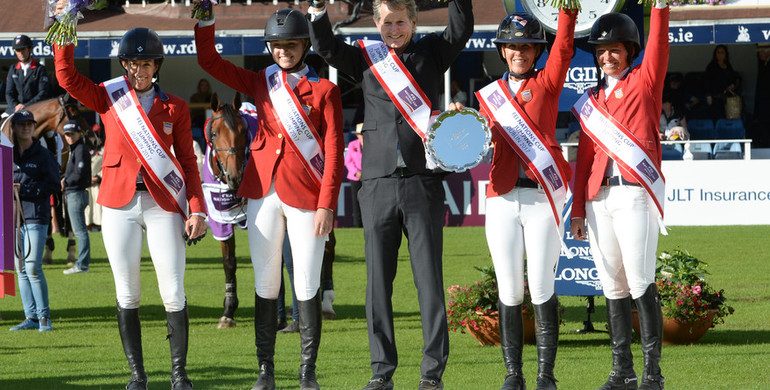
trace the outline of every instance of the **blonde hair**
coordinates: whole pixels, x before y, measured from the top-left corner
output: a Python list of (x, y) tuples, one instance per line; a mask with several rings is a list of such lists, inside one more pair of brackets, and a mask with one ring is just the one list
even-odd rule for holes
[(373, 18), (375, 22), (379, 22), (381, 17), (380, 9), (382, 4), (386, 3), (389, 8), (396, 10), (406, 9), (409, 17), (410, 21), (416, 22), (418, 13), (416, 4), (414, 0), (373, 0)]

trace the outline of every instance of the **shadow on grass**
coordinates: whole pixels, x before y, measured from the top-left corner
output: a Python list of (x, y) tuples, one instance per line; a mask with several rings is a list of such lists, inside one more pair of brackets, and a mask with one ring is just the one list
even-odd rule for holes
[(739, 345), (762, 344), (766, 344), (770, 343), (770, 330), (738, 330), (732, 329), (721, 330), (718, 328), (713, 328), (708, 330), (704, 337), (697, 341), (697, 344), (702, 345)]

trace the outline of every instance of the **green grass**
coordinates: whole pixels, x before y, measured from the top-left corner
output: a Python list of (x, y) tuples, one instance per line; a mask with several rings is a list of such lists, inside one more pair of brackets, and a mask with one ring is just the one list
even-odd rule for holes
[[(23, 319), (20, 297), (0, 299), (0, 378), (0, 389), (123, 389), (129, 376), (116, 325), (114, 284), (99, 234), (92, 234), (94, 260), (90, 274), (63, 276), (65, 241), (57, 236), (56, 264), (44, 267), (49, 285), (54, 332), (6, 331)], [(661, 237), (659, 251), (677, 248), (685, 249), (709, 263), (710, 280), (717, 288), (724, 288), (735, 311), (725, 324), (711, 330), (694, 346), (664, 346), (662, 368), (669, 389), (769, 389), (770, 379), (767, 368), (770, 361), (770, 246), (767, 226), (737, 227), (672, 227), (669, 237)], [(253, 327), (253, 270), (248, 259), (245, 232), (238, 233), (240, 307), (236, 314), (237, 328), (222, 330), (214, 329), (221, 312), (224, 286), (219, 244), (210, 238), (189, 249), (186, 283), (191, 325), (188, 371), (197, 389), (249, 389), (257, 377)], [(318, 363), (318, 380), (324, 389), (360, 389), (371, 376), (364, 309), (365, 279), (362, 230), (358, 229), (337, 229), (337, 257), (334, 269), (337, 320), (325, 321)], [(572, 332), (583, 327), (585, 298), (561, 297), (566, 309), (556, 369), (560, 389), (594, 389), (603, 383), (612, 367), (607, 333), (579, 334)], [(400, 362), (394, 379), (398, 389), (417, 388), (422, 342), (418, 307), (405, 242), (402, 247), (393, 300)], [(470, 335), (450, 332), (451, 352), (444, 380), (449, 390), (499, 389), (505, 372), (499, 347), (480, 347)], [(169, 389), (170, 362), (164, 314), (153, 269), (145, 248), (142, 266), (142, 302), (141, 313), (145, 362), (152, 390)], [(470, 283), (480, 276), (473, 266), (491, 264), (482, 228), (446, 228), (445, 233), (445, 285)], [(278, 334), (276, 358), (277, 385), (281, 389), (298, 389), (299, 336)], [(524, 374), (532, 386), (536, 375), (536, 347), (526, 346), (524, 352)], [(596, 298), (597, 309), (592, 318), (597, 329), (605, 329), (604, 299)], [(638, 339), (633, 346), (638, 371), (643, 365)]]

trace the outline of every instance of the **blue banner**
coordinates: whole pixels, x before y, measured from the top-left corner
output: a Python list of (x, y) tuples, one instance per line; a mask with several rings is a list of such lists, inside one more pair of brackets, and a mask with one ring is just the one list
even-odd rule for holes
[(569, 217), (572, 202), (572, 198), (570, 198), (563, 213), (566, 217), (564, 219), (565, 235), (564, 237), (567, 248), (573, 257), (569, 259), (563, 249), (562, 249), (556, 274), (555, 285), (555, 294), (562, 296), (590, 296), (603, 295), (602, 286), (596, 270), (588, 241), (575, 240), (570, 231), (570, 221)]
[[(739, 23), (735, 24), (681, 26), (669, 27), (669, 40), (672, 45), (766, 43), (770, 42), (770, 23)], [(262, 55), (267, 53), (262, 37), (254, 36), (228, 36), (216, 38), (216, 48), (223, 56), (253, 55)], [(101, 38), (81, 38), (75, 53), (76, 58), (115, 58), (120, 38), (105, 39)], [(185, 37), (162, 37), (166, 56), (196, 56), (193, 36)], [(466, 44), (465, 51), (487, 51), (496, 49), (492, 41), (495, 36), (495, 31), (476, 31)], [(52, 56), (52, 50), (39, 39), (34, 39), (33, 55), (43, 58)], [(0, 40), (0, 58), (15, 58), (11, 40)], [(367, 39), (380, 40), (378, 32), (369, 34), (356, 34), (344, 35), (343, 38), (349, 43), (359, 39)], [(592, 62), (592, 58), (587, 61), (576, 58), (582, 68), (586, 62)], [(418, 39), (426, 34), (417, 34)]]

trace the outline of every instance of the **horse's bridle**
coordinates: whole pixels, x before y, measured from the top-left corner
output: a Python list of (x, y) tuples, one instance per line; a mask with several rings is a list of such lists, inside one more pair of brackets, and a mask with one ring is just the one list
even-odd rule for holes
[[(219, 173), (215, 175), (215, 179), (221, 183), (226, 182), (223, 180), (227, 167), (227, 158), (231, 155), (236, 155), (239, 151), (236, 147), (224, 148), (216, 148), (214, 144), (214, 138), (218, 135), (213, 132), (213, 128), (212, 123), (218, 119), (223, 118), (223, 115), (218, 115), (207, 120), (205, 124), (206, 129), (205, 130), (206, 141), (208, 146), (212, 152), (210, 158), (216, 166)], [(217, 153), (219, 152), (226, 152), (226, 160), (223, 164), (219, 159)], [(229, 126), (225, 123), (226, 126), (229, 130)], [(247, 127), (247, 122), (243, 124)], [(231, 131), (235, 131), (234, 129), (230, 129)], [(240, 120), (243, 120), (242, 116)], [(244, 160), (244, 166), (245, 164), (245, 158)]]
[(58, 99), (59, 104), (63, 111), (60, 113), (58, 121), (53, 129), (57, 129), (61, 125), (65, 118), (65, 117), (69, 120), (75, 120), (79, 118), (79, 116), (72, 115), (67, 108), (71, 106), (75, 106), (75, 104), (68, 102), (70, 94), (64, 94), (66, 95), (59, 96)]

